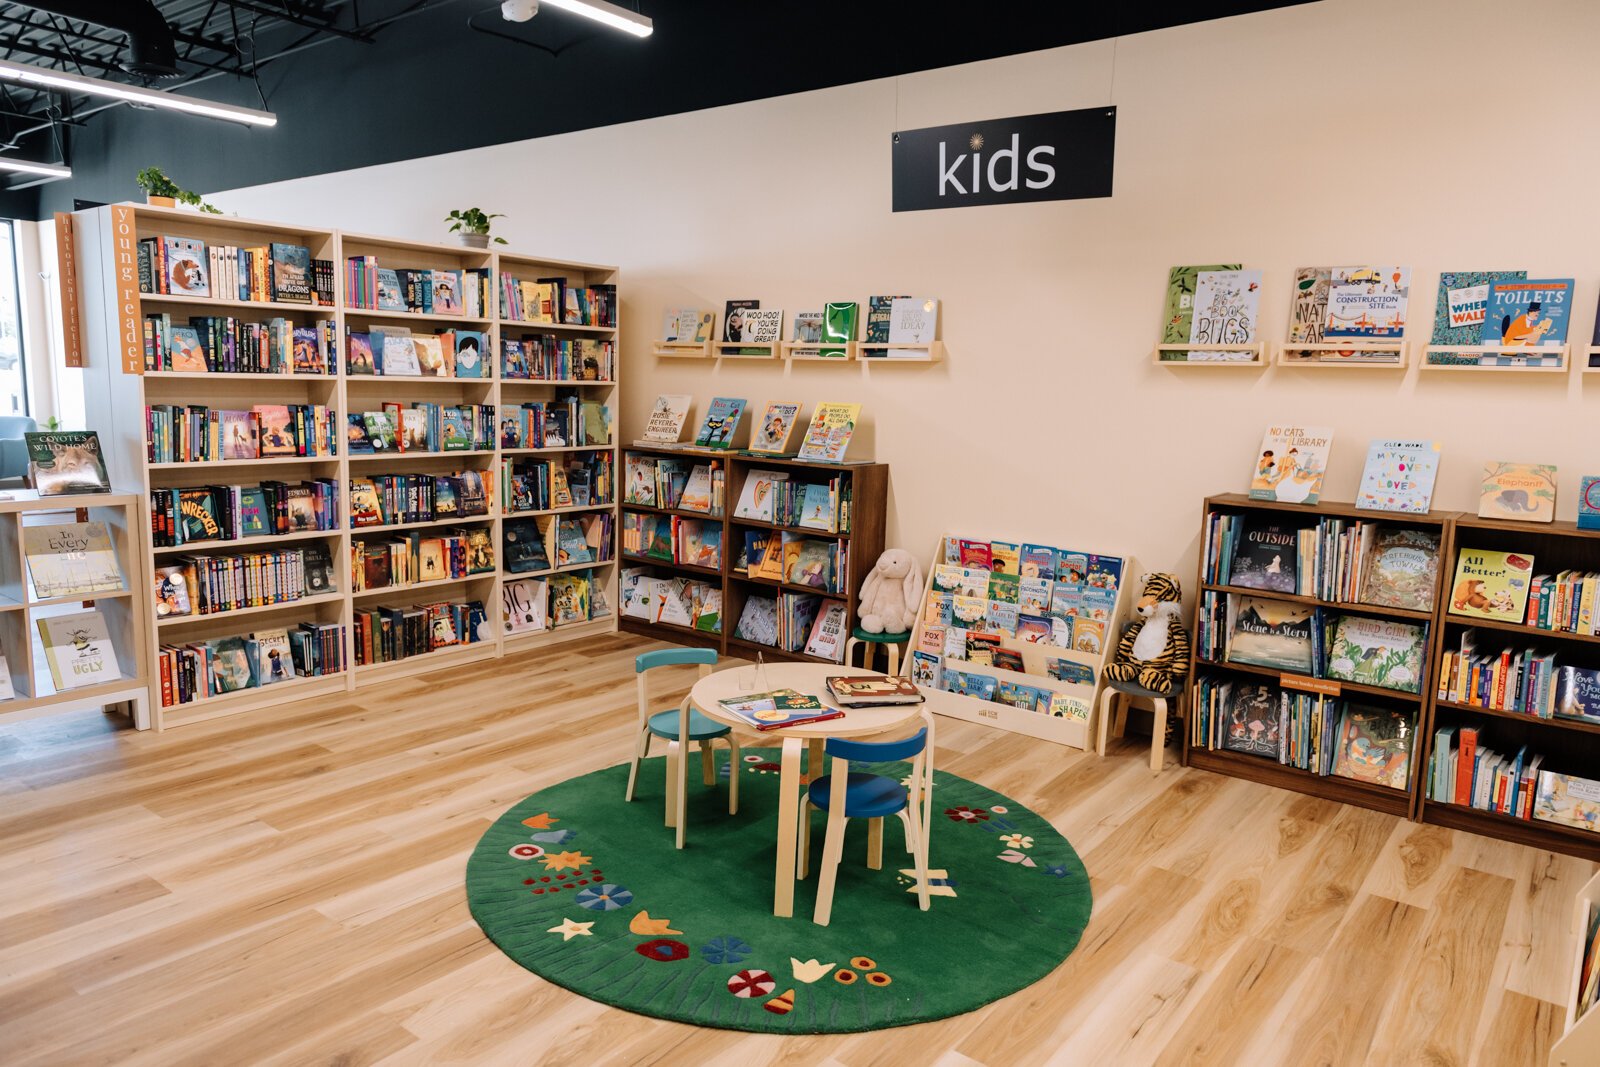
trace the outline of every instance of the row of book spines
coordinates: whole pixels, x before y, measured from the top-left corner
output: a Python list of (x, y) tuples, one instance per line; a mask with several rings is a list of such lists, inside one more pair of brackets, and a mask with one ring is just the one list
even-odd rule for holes
[[(353, 591), (361, 591), (382, 588), (398, 588), (469, 577), (478, 574), (492, 574), (495, 570), (494, 552), (491, 544), (474, 560), (471, 548), (471, 535), (464, 531), (426, 537), (415, 531), (403, 535), (400, 539), (383, 542), (371, 541), (353, 541), (351, 548), (351, 568)], [(427, 574), (426, 561), (436, 557), (442, 565), (441, 573)], [(372, 565), (376, 560), (382, 565)]]
[[(824, 602), (818, 595), (783, 592), (772, 598), (753, 594), (747, 597), (735, 635), (738, 639), (790, 653), (815, 654), (806, 650), (808, 646), (815, 647), (814, 640), (832, 619), (842, 633), (845, 606), (837, 602)], [(764, 613), (769, 604), (774, 615), (776, 642), (767, 642), (751, 637), (742, 624), (753, 606)], [(838, 662), (843, 650), (841, 641), (833, 659)]]
[[(203, 701), (217, 695), (211, 647), (203, 642), (185, 645), (164, 645), (159, 649), (161, 700), (163, 708)], [(339, 674), (346, 669), (344, 650), (344, 627), (336, 623), (319, 624), (306, 622), (287, 632), (294, 671), (297, 676), (306, 677)], [(255, 641), (252, 634), (247, 640), (247, 647)], [(256, 655), (252, 648), (248, 654)]]
[[(207, 258), (206, 294), (221, 300), (315, 304), (329, 306), (333, 304), (331, 260), (311, 259), (303, 246), (294, 246), (306, 254), (311, 269), (307, 288), (278, 286), (275, 260), (270, 245), (245, 248), (199, 244)], [(172, 296), (169, 271), (171, 264), (166, 238), (146, 238), (139, 241), (136, 255), (141, 293)]]
[(383, 607), (356, 611), (354, 615), (355, 659), (357, 665), (394, 662), (454, 645), (477, 643), (479, 639), (479, 624), (487, 618), (480, 600), (467, 602), (444, 602), (400, 608)]
[(1528, 605), (1524, 623), (1533, 628), (1591, 636), (1600, 635), (1600, 575), (1593, 572), (1564, 571), (1556, 575), (1536, 575), (1530, 583)]
[[(1278, 763), (1322, 776), (1333, 774), (1341, 721), (1345, 707), (1345, 701), (1310, 694), (1280, 690), (1278, 711), (1280, 730)], [(1210, 750), (1223, 749), (1227, 724), (1226, 697), (1231, 683), (1203, 675), (1197, 682), (1194, 704), (1195, 718), (1191, 732), (1191, 742)]]
[(516, 420), (502, 430), (515, 430), (515, 435), (505, 447), (536, 447), (571, 446), (605, 448), (613, 446), (609, 406), (598, 402), (584, 401), (576, 397), (565, 397), (543, 402), (525, 402), (507, 411), (507, 418)]
[(587, 457), (571, 456), (565, 463), (510, 457), (502, 458), (501, 469), (502, 504), (508, 513), (566, 507), (610, 504), (614, 499), (614, 467), (609, 453), (598, 453)]
[(559, 338), (552, 334), (526, 336), (520, 339), (501, 338), (501, 376), (510, 380), (538, 380), (543, 379), (608, 381), (614, 378), (616, 351), (613, 341), (588, 338)]
[[(207, 373), (293, 373), (326, 375), (334, 322), (320, 319), (316, 326), (320, 338), (318, 367), (301, 369), (295, 366), (294, 324), (287, 319), (275, 318), (266, 323), (248, 322), (229, 317), (201, 316), (190, 318), (187, 327), (194, 330), (200, 345)], [(143, 323), (144, 366), (147, 371), (175, 371), (173, 329), (170, 313), (156, 313), (145, 316)]]
[[(1478, 657), (1469, 648), (1461, 652), (1447, 650), (1440, 665), (1438, 693), (1440, 699), (1495, 710), (1517, 712), (1544, 719), (1553, 718), (1558, 696), (1558, 683), (1554, 653), (1540, 653), (1530, 648), (1514, 653), (1509, 648)], [(1475, 631), (1468, 631), (1468, 642)]]
[[(1297, 565), (1295, 594), (1332, 601), (1358, 603), (1370, 545), (1377, 524), (1360, 521), (1352, 523), (1342, 519), (1323, 519), (1315, 526), (1297, 530), (1296, 554)], [(1205, 579), (1208, 584), (1230, 585), (1239, 515), (1212, 511), (1208, 517), (1205, 547)]]
[[(438, 515), (436, 509), (441, 481), (448, 481), (448, 490), (456, 492), (457, 517), (489, 515), (488, 499), (481, 491), (481, 472), (465, 471), (447, 475), (417, 474), (390, 474), (352, 480), (351, 492), (352, 528), (373, 528), (452, 517)], [(461, 490), (468, 481), (478, 482), (479, 490), (475, 493), (466, 493)], [(371, 504), (374, 515), (370, 517), (360, 505)]]
[[(624, 609), (622, 616), (659, 624), (681, 626), (707, 633), (722, 633), (722, 592), (717, 584), (696, 579), (676, 577), (656, 578), (643, 569), (625, 568), (621, 580)], [(674, 603), (683, 609), (681, 613), (671, 610)], [(639, 605), (641, 610), (631, 610), (632, 605)]]
[(307, 596), (305, 562), (302, 550), (294, 549), (265, 553), (250, 553), (226, 557), (186, 556), (179, 559), (184, 579), (190, 590), (195, 615), (208, 615), (296, 601)]
[[(350, 454), (372, 454), (380, 450), (373, 446), (373, 440), (382, 441), (382, 451), (398, 454), (414, 452), (437, 453), (456, 451), (492, 450), (498, 412), (495, 405), (445, 405), (418, 401), (408, 408), (397, 402), (384, 402), (378, 411), (350, 412), (348, 416), (352, 444), (358, 439), (353, 431), (358, 431), (365, 446), (351, 447)], [(408, 447), (407, 441), (421, 438), (422, 448)], [(447, 430), (455, 430), (454, 435), (447, 435)]]
[[(418, 269), (396, 268), (394, 272), (400, 287), (400, 299), (409, 311), (424, 314), (454, 313), (474, 318), (485, 318), (489, 283), (488, 271), (482, 268), (448, 269)], [(358, 309), (379, 310), (379, 268), (375, 256), (347, 257), (345, 302), (347, 306)], [(454, 279), (460, 297), (453, 310), (442, 311), (435, 307), (435, 274), (448, 276)]]
[[(338, 451), (333, 409), (320, 405), (258, 405), (246, 411), (227, 411), (196, 406), (150, 405), (145, 408), (147, 460), (152, 463), (195, 462), (258, 458), (310, 458), (333, 457)], [(228, 443), (251, 455), (230, 455), (224, 444), (224, 423), (249, 427), (250, 434), (241, 434), (239, 443), (229, 438)]]
[(1430, 762), (1427, 789), (1427, 799), (1489, 811), (1525, 820), (1532, 820), (1540, 769), (1544, 756), (1540, 753), (1529, 754), (1525, 745), (1509, 757), (1479, 744), (1479, 730), (1470, 727), (1448, 728), (1437, 731)]
[[(676, 461), (666, 460), (651, 461), (630, 457), (630, 481), (635, 470), (649, 479), (642, 487), (629, 486), (630, 503), (672, 510), (704, 511), (707, 515), (720, 517), (725, 503), (726, 474), (719, 461), (693, 465), (686, 473)], [(638, 488), (650, 488), (650, 499), (643, 499)], [(703, 500), (709, 505), (705, 509), (695, 506)], [(691, 486), (695, 491), (693, 496), (688, 496)]]
[[(822, 540), (795, 533), (746, 530), (740, 559), (746, 576), (755, 579), (773, 579), (797, 585), (814, 585), (822, 592), (839, 593), (848, 571), (848, 545), (843, 542)], [(804, 580), (805, 574), (795, 574), (794, 567), (808, 560), (825, 564), (819, 575), (823, 580), (820, 584)], [(813, 546), (808, 554), (806, 546)], [(760, 559), (755, 558), (759, 550)]]
[(501, 318), (520, 322), (542, 322), (607, 327), (616, 326), (616, 285), (569, 286), (563, 277), (540, 278), (529, 282), (502, 271), (500, 278)]
[[(1197, 616), (1197, 648), (1200, 660), (1225, 666), (1231, 649), (1231, 639), (1228, 598), (1235, 594), (1207, 591), (1202, 594)], [(1310, 672), (1313, 677), (1326, 679), (1329, 659), (1329, 634), (1343, 616), (1339, 611), (1314, 606), (1310, 612), (1311, 661)], [(1420, 632), (1418, 648), (1427, 648), (1429, 623), (1416, 623)], [(1271, 599), (1271, 592), (1263, 593), (1263, 599)]]
[[(257, 486), (225, 485), (155, 489), (150, 492), (153, 547), (174, 547), (181, 544), (240, 540), (247, 537), (289, 533), (295, 529), (289, 506), (292, 490), (304, 490), (312, 508), (313, 530), (337, 530), (339, 510), (338, 484), (330, 479), (320, 479), (291, 486), (281, 482), (264, 482)], [(217, 536), (190, 537), (181, 518), (192, 510), (194, 519), (204, 526), (208, 520), (215, 525)], [(263, 527), (258, 533), (246, 530), (247, 518), (253, 518)]]

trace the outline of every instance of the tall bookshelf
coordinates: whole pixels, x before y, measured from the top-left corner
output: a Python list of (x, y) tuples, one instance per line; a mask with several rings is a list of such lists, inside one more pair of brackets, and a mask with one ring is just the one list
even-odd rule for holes
[[(1406, 790), (1329, 775), (1324, 776), (1261, 756), (1208, 747), (1197, 735), (1198, 680), (1204, 673), (1242, 684), (1263, 682), (1410, 713), (1419, 738), (1425, 726), (1427, 704), (1438, 659), (1438, 626), (1429, 625), (1423, 659), (1426, 669), (1417, 694), (1349, 682), (1329, 681), (1248, 664), (1206, 659), (1198, 633), (1193, 643), (1189, 678), (1189, 715), (1183, 730), (1183, 760), (1186, 765), (1397, 815), (1410, 816), (1414, 809), (1424, 757), (1419, 739), (1413, 750)], [(1195, 589), (1223, 597), (1259, 597), (1344, 614), (1415, 624), (1433, 624), (1434, 610), (1418, 611), (1333, 600), (1208, 582), (1204, 544), (1211, 515), (1218, 513), (1297, 523), (1299, 528), (1315, 528), (1321, 519), (1336, 518), (1429, 530), (1440, 537), (1442, 546), (1451, 515), (1440, 511), (1421, 514), (1363, 511), (1348, 503), (1293, 504), (1253, 500), (1243, 494), (1226, 494), (1207, 498), (1202, 516), (1201, 557)]]
[[(723, 547), (721, 565), (713, 569), (622, 554), (618, 566), (643, 569), (655, 577), (688, 577), (715, 585), (722, 595), (721, 630), (715, 633), (667, 623), (624, 617), (619, 622), (622, 630), (680, 643), (691, 643), (715, 648), (722, 654), (751, 658), (759, 653), (768, 659), (834, 663), (802, 652), (791, 653), (733, 636), (746, 600), (752, 594), (774, 596), (783, 593), (814, 594), (845, 605), (846, 619), (840, 648), (856, 623), (856, 608), (862, 582), (884, 549), (888, 466), (880, 463), (828, 463), (744, 455), (734, 452), (693, 449), (656, 449), (629, 447), (624, 456), (685, 459), (691, 464), (717, 462), (726, 475), (721, 516), (622, 502), (622, 513), (651, 514), (719, 522)], [(733, 516), (750, 473), (762, 470), (785, 472), (793, 481), (816, 482), (838, 476), (849, 481), (851, 497), (851, 529), (832, 533), (804, 527), (784, 526)], [(824, 593), (816, 588), (749, 576), (736, 566), (746, 530), (788, 533), (847, 545), (847, 573), (837, 593)]]
[[(1600, 571), (1600, 531), (1580, 530), (1571, 522), (1536, 523), (1490, 519), (1459, 513), (1448, 526), (1440, 560), (1440, 586), (1435, 627), (1439, 634), (1432, 675), (1439, 677), (1444, 653), (1457, 649), (1464, 630), (1477, 629), (1479, 654), (1497, 651), (1499, 639), (1514, 652), (1530, 647), (1557, 653), (1557, 664), (1600, 668), (1600, 637), (1460, 615), (1452, 613), (1452, 580), (1459, 551), (1464, 548), (1523, 553), (1534, 558), (1534, 573), (1554, 575), (1565, 570)], [(1478, 745), (1509, 755), (1525, 745), (1530, 753), (1544, 754), (1543, 768), (1600, 781), (1600, 723), (1564, 718), (1543, 719), (1521, 712), (1492, 709), (1441, 699), (1437, 683), (1431, 687), (1421, 759), (1423, 774), (1432, 758), (1438, 729), (1472, 727), (1479, 731)], [(1600, 861), (1600, 833), (1536, 819), (1522, 819), (1420, 795), (1420, 820)]]
[[(502, 593), (506, 579), (549, 575), (556, 569), (508, 576), (504, 567), (503, 519), (498, 475), (504, 462), (525, 456), (577, 451), (573, 448), (505, 449), (497, 431), (491, 448), (435, 453), (349, 454), (342, 443), (334, 456), (158, 464), (147, 462), (145, 408), (148, 404), (191, 404), (226, 410), (266, 403), (319, 404), (334, 410), (341, 442), (347, 414), (377, 409), (383, 402), (510, 405), (552, 398), (560, 387), (611, 406), (612, 443), (587, 450), (609, 452), (617, 469), (619, 328), (510, 320), (497, 286), (502, 271), (519, 278), (565, 278), (570, 285), (616, 284), (615, 267), (220, 216), (134, 204), (94, 209), (74, 215), (84, 309), (88, 427), (100, 432), (114, 483), (140, 493), (142, 530), (150, 530), (149, 494), (152, 488), (334, 479), (341, 499), (338, 529), (152, 549), (145, 538), (131, 576), (155, 633), (149, 655), (153, 725), (162, 728), (350, 690), (358, 686), (616, 630), (615, 540), (607, 547), (612, 561), (562, 570), (592, 570), (610, 613), (580, 624), (506, 637)], [(393, 535), (400, 526), (350, 528), (351, 478), (388, 473), (440, 474), (463, 469), (479, 470), (485, 476), (489, 513), (403, 527), (445, 530), (488, 527), (496, 549), (496, 568), (460, 579), (356, 592), (350, 568), (352, 542)], [(243, 247), (285, 243), (307, 246), (313, 258), (333, 261), (332, 306), (141, 293), (120, 258), (142, 238), (168, 236)], [(347, 672), (302, 678), (162, 708), (158, 645), (190, 643), (306, 621), (344, 625)], [(165, 311), (180, 325), (193, 315), (233, 316), (254, 323), (282, 316), (299, 327), (331, 319), (338, 341), (325, 375), (145, 372), (141, 361), (143, 316)], [(268, 607), (156, 620), (152, 594), (154, 569), (187, 554), (231, 555), (310, 542), (327, 543), (333, 556), (336, 591)], [(373, 606), (402, 607), (445, 601), (482, 601), (490, 624), (482, 639), (391, 662), (355, 665), (353, 613)], [(344, 364), (348, 333), (400, 325), (419, 335), (452, 328), (482, 331), (486, 340), (483, 378), (349, 375)], [(486, 270), (489, 280), (487, 304), (477, 317), (360, 308), (346, 288), (345, 262), (351, 256), (372, 256), (382, 268)], [(591, 337), (613, 342), (612, 375), (607, 381), (505, 381), (500, 374), (501, 339), (533, 334)], [(555, 509), (531, 514), (548, 532)], [(617, 513), (613, 500), (581, 509)]]

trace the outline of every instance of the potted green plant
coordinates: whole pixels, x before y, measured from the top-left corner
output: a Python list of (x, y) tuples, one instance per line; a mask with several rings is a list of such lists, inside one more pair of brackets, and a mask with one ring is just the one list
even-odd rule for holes
[(507, 244), (503, 238), (491, 235), (491, 219), (505, 217), (501, 214), (486, 214), (478, 207), (473, 207), (463, 210), (452, 210), (444, 221), (450, 222), (449, 232), (455, 233), (461, 244), (467, 247), (478, 248), (487, 248), (491, 240), (498, 244)]
[(141, 170), (136, 176), (137, 183), (145, 193), (149, 204), (155, 206), (172, 207), (179, 203), (194, 207), (204, 213), (221, 214), (220, 210), (203, 200), (200, 195), (180, 187), (159, 168), (152, 166)]

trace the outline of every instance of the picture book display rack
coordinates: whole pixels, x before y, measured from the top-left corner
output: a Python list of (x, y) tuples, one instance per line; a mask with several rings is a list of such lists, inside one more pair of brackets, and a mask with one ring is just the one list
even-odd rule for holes
[[(1570, 373), (1572, 345), (1564, 344), (1558, 347), (1431, 345), (1426, 347), (1421, 369), (1428, 372), (1480, 372), (1525, 374), (1536, 373), (1564, 375)], [(1478, 362), (1484, 356), (1497, 357), (1503, 361), (1490, 364)]]
[[(363, 685), (616, 632), (616, 488), (588, 504), (512, 512), (502, 497), (503, 470), (606, 455), (616, 472), (620, 408), (620, 314), (607, 326), (561, 321), (522, 308), (514, 295), (520, 283), (559, 278), (568, 289), (617, 284), (616, 267), (132, 204), (100, 208), (74, 214), (87, 348), (88, 426), (99, 431), (114, 483), (138, 492), (143, 532), (151, 530), (151, 490), (265, 482), (330, 482), (338, 496), (332, 528), (152, 548), (147, 536), (129, 573), (153, 636), (143, 655), (154, 687), (150, 704), (157, 729), (342, 693)], [(492, 406), (498, 416), (560, 396), (606, 405), (611, 416), (608, 442), (506, 447), (497, 417), (488, 438), (469, 449), (351, 453), (345, 438), (348, 417), (391, 405)], [(214, 246), (298, 245), (332, 265), (331, 303), (248, 300), (142, 291), (125, 255), (143, 238), (184, 238)], [(343, 626), (345, 671), (305, 676), (161, 708), (159, 648), (301, 624)], [(340, 441), (334, 454), (188, 462), (148, 461), (146, 405), (192, 406), (227, 411), (263, 404), (314, 405), (327, 409)], [(193, 553), (227, 557), (309, 545), (325, 546), (333, 562), (333, 590), (256, 608), (155, 618), (153, 572)], [(178, 326), (194, 316), (229, 317), (248, 324), (275, 320), (329, 330), (326, 373), (250, 373), (148, 370), (142, 365), (145, 317), (164, 313)], [(474, 471), (484, 481), (487, 513), (387, 525), (352, 527), (352, 482), (396, 475), (440, 475)], [(492, 568), (473, 568), (459, 577), (359, 589), (352, 569), (355, 549), (405, 538), (459, 532), (486, 531), (496, 554)], [(475, 635), (400, 659), (357, 664), (355, 621), (364, 612), (477, 601), (488, 616)], [(399, 326), (422, 338), (447, 329), (481, 335), (480, 366), (473, 374), (430, 375), (349, 373), (349, 335)], [(383, 270), (477, 272), (484, 280), (481, 304), (426, 311), (374, 307), (358, 293), (346, 262), (363, 256)], [(504, 590), (508, 580), (581, 573), (606, 609), (590, 619), (524, 633), (507, 633)], [(506, 375), (501, 342), (532, 338), (610, 344), (609, 368), (597, 374), (559, 370), (537, 378)], [(602, 562), (557, 566), (556, 518), (609, 514), (613, 531)], [(538, 522), (550, 566), (514, 574), (506, 568), (505, 526), (513, 518)]]
[(1368, 339), (1346, 338), (1335, 342), (1282, 342), (1277, 349), (1275, 365), (1308, 369), (1363, 370), (1405, 370), (1409, 360), (1409, 343), (1403, 339)]
[[(1035, 643), (1005, 634), (999, 635), (998, 647), (1019, 654), (1026, 669), (1022, 672), (940, 655), (941, 672), (954, 670), (990, 676), (998, 683), (1029, 687), (1071, 697), (1081, 715), (1054, 715), (930, 686), (920, 686), (932, 712), (1084, 750), (1092, 749), (1104, 667), (1112, 661), (1134, 597), (1129, 587), (1138, 583), (1137, 563), (1130, 555), (1101, 555), (1120, 562), (1120, 575), (1112, 607), (1100, 622), (1103, 635), (1097, 651)], [(964, 535), (946, 534), (935, 544), (917, 616), (906, 655), (902, 656), (901, 675), (912, 676), (913, 653), (923, 647), (927, 629), (936, 623), (930, 619), (930, 603), (935, 593), (935, 567), (945, 559), (946, 546), (952, 537), (962, 541)], [(1044, 671), (1046, 657), (1069, 661), (1088, 673), (1088, 681), (1058, 680)], [(1065, 542), (1030, 542), (1060, 547)]]
[[(618, 568), (639, 568), (656, 578), (686, 578), (707, 583), (720, 593), (720, 627), (714, 632), (671, 623), (623, 616), (618, 620), (622, 630), (682, 644), (697, 644), (715, 648), (722, 654), (752, 659), (759, 653), (767, 659), (841, 663), (750, 641), (734, 635), (750, 596), (815, 595), (826, 605), (841, 604), (846, 614), (838, 644), (839, 653), (855, 624), (860, 586), (884, 549), (888, 465), (870, 462), (825, 463), (696, 448), (650, 448), (635, 446), (624, 449), (624, 470), (633, 458), (680, 460), (688, 464), (717, 464), (724, 477), (721, 514), (629, 503), (625, 491), (620, 498), (624, 523), (631, 517), (650, 516), (711, 524), (720, 540), (720, 561), (710, 568), (620, 551)], [(848, 482), (850, 529), (829, 532), (808, 526), (776, 524), (735, 515), (751, 475), (765, 471), (779, 472), (795, 483), (820, 484), (837, 477)], [(844, 547), (847, 564), (833, 592), (772, 578), (751, 576), (737, 566), (747, 532), (809, 539)]]
[[(1590, 977), (1585, 968), (1586, 958), (1593, 952), (1590, 939), (1600, 901), (1600, 873), (1596, 873), (1582, 888), (1575, 899), (1571, 930), (1572, 960), (1562, 1003), (1565, 1019), (1563, 1034), (1551, 1045), (1548, 1062), (1554, 1065), (1570, 1064), (1577, 1065), (1593, 1063), (1596, 1053), (1600, 1048), (1600, 1010), (1590, 1003), (1585, 1011), (1583, 999), (1583, 979)], [(1600, 965), (1600, 961), (1590, 960), (1590, 967)]]
[[(143, 572), (146, 549), (140, 497), (132, 493), (88, 494), (40, 498), (34, 490), (12, 490), (0, 495), (0, 648), (15, 696), (0, 702), (0, 723), (70, 710), (110, 706), (127, 709), (137, 729), (150, 729), (154, 705), (149, 702), (148, 650), (152, 635)], [(122, 590), (40, 598), (29, 578), (23, 535), (24, 526), (70, 524), (76, 522), (104, 522), (123, 578)], [(52, 681), (37, 623), (40, 619), (92, 608), (102, 615), (121, 677), (94, 685), (57, 689)]]
[[(1268, 365), (1266, 357), (1267, 342), (1259, 341), (1245, 344), (1157, 343), (1152, 353), (1151, 362), (1158, 366), (1170, 368), (1248, 368), (1261, 369)], [(1216, 360), (1198, 360), (1189, 358), (1195, 352), (1244, 353), (1247, 358)]]

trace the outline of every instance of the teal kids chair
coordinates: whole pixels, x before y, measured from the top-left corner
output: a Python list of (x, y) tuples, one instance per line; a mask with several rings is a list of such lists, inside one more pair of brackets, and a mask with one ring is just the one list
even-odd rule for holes
[(648, 753), (653, 736), (679, 743), (680, 764), (677, 779), (673, 780), (669, 761), (667, 786), (668, 810), (675, 814), (676, 848), (683, 849), (685, 841), (685, 800), (689, 744), (697, 742), (701, 753), (702, 773), (704, 785), (715, 785), (715, 769), (711, 742), (721, 738), (730, 750), (729, 815), (738, 813), (739, 747), (729, 727), (713, 721), (688, 705), (687, 695), (678, 708), (652, 713), (648, 690), (647, 673), (655, 668), (684, 664), (699, 664), (701, 678), (709, 675), (718, 658), (715, 650), (695, 648), (672, 648), (639, 654), (636, 658), (638, 729), (634, 755), (628, 779), (625, 800), (633, 801), (639, 768)]
[[(882, 830), (884, 817), (894, 815), (903, 823), (906, 851), (912, 854), (920, 909), (929, 910), (927, 879), (929, 835), (931, 827), (933, 759), (933, 719), (924, 707), (922, 728), (910, 738), (888, 742), (867, 742), (829, 738), (825, 745), (826, 755), (832, 758), (827, 775), (813, 779), (800, 806), (799, 877), (807, 876), (810, 847), (810, 814), (813, 807), (827, 812), (826, 832), (814, 916), (816, 925), (829, 925), (838, 865), (841, 859), (847, 820), (855, 817), (869, 820), (867, 866), (875, 871), (882, 868)], [(909, 788), (891, 777), (849, 771), (850, 760), (876, 763), (914, 758)]]

